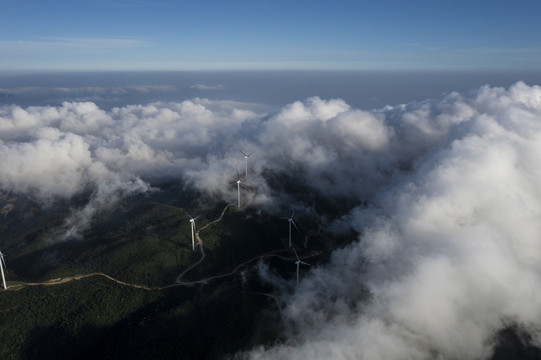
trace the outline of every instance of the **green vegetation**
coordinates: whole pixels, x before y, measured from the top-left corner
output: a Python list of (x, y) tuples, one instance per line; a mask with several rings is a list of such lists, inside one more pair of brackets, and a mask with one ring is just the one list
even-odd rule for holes
[(27, 287), (18, 291), (7, 291), (1, 295), (0, 323), (10, 325), (0, 327), (0, 335), (4, 340), (0, 349), (0, 357), (4, 359), (117, 358), (175, 358), (190, 359), (215, 358), (258, 340), (249, 330), (257, 328), (262, 308), (269, 306), (269, 300), (260, 295), (232, 292), (229, 284), (221, 284), (212, 288), (208, 287), (203, 289), (178, 287), (164, 291), (151, 291), (135, 289), (117, 284), (106, 279), (95, 277), (56, 286), (45, 286)]
[[(213, 359), (255, 345), (276, 341), (279, 323), (275, 299), (267, 294), (273, 290), (259, 281), (254, 266), (261, 256), (280, 253), (284, 258), (268, 258), (277, 271), (288, 277), (294, 276), (293, 257), (287, 249), (287, 226), (283, 220), (255, 214), (249, 209), (240, 211), (234, 207), (227, 208), (223, 220), (216, 222), (227, 204), (221, 203), (211, 208), (191, 208), (184, 204), (194, 204), (193, 195), (172, 186), (149, 196), (135, 196), (96, 217), (81, 239), (53, 241), (70, 211), (70, 205), (60, 201), (47, 208), (39, 207), (29, 199), (18, 198), (12, 211), (0, 221), (0, 248), (7, 255), (9, 291), (0, 291), (0, 359), (112, 358)], [(190, 268), (201, 260), (201, 250), (191, 251), (190, 223), (183, 210), (202, 215), (197, 222), (206, 255), (202, 262)], [(65, 278), (92, 273), (104, 273), (125, 284), (97, 275), (74, 280)], [(45, 282), (54, 283), (60, 279), (72, 280), (61, 284), (50, 285), (23, 286), (27, 283)], [(195, 283), (171, 287), (177, 277), (188, 269), (181, 281)], [(152, 289), (138, 288), (129, 284), (144, 286)]]

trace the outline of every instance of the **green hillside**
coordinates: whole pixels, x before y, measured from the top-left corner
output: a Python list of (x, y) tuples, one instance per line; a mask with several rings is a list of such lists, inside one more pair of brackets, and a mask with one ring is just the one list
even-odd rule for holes
[[(90, 227), (79, 236), (63, 241), (58, 240), (66, 218), (73, 209), (73, 204), (58, 200), (45, 208), (26, 198), (4, 194), (1, 206), (8, 204), (10, 209), (0, 221), (0, 248), (6, 256), (8, 291), (0, 291), (0, 359), (120, 358), (213, 359), (255, 345), (277, 341), (279, 323), (276, 296), (270, 286), (260, 281), (256, 269), (258, 261), (266, 261), (278, 275), (291, 279), (295, 276), (294, 255), (287, 246), (287, 224), (283, 219), (270, 217), (250, 208), (240, 209), (220, 202), (208, 208), (197, 204), (193, 195), (170, 185), (159, 192), (131, 197), (96, 215)], [(193, 252), (189, 219), (185, 212), (200, 216), (196, 222), (204, 252), (198, 247)], [(298, 250), (305, 256), (317, 256), (316, 251)], [(300, 242), (302, 235), (296, 232), (294, 240)], [(175, 281), (182, 274), (180, 284)]]

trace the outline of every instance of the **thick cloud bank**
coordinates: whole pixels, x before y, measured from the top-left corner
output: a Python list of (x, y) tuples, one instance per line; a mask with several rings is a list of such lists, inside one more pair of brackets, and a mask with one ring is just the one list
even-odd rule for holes
[[(498, 331), (512, 325), (529, 335), (535, 346), (541, 343), (541, 88), (519, 83), (508, 89), (484, 87), (469, 94), (452, 93), (442, 98), (370, 111), (355, 110), (342, 100), (313, 98), (291, 104), (272, 114), (261, 114), (255, 104), (197, 99), (175, 103), (124, 106), (105, 112), (92, 103), (68, 103), (55, 107), (29, 107), (7, 106), (0, 108), (0, 189), (31, 194), (45, 203), (59, 197), (70, 197), (84, 191), (91, 192), (90, 202), (66, 221), (76, 233), (108, 199), (148, 191), (156, 180), (181, 178), (206, 194), (228, 201), (236, 200), (235, 176), (245, 173), (245, 160), (240, 151), (253, 153), (248, 160), (248, 183), (252, 190), (243, 192), (243, 204), (261, 207), (274, 214), (288, 215), (292, 205), (300, 213), (318, 219), (327, 231), (357, 230), (360, 239), (345, 248), (335, 251), (329, 264), (313, 269), (283, 305), (289, 341), (266, 349), (254, 349), (240, 356), (252, 358), (305, 359), (462, 359), (491, 357)], [(319, 208), (312, 203), (324, 198), (327, 205)]]
[(330, 264), (311, 272), (287, 303), (283, 314), (291, 324), (290, 342), (267, 349), (255, 350), (245, 356), (252, 358), (289, 359), (473, 359), (490, 357), (494, 349), (496, 332), (507, 326), (517, 326), (537, 347), (541, 345), (541, 165), (541, 88), (518, 83), (508, 90), (484, 88), (466, 98), (453, 94), (435, 103), (411, 104), (412, 109), (388, 109), (384, 112), (389, 120), (399, 119), (387, 134), (394, 134), (387, 146), (400, 147), (417, 137), (420, 143), (433, 143), (415, 162), (412, 171), (398, 178), (392, 187), (377, 194), (370, 208), (358, 208), (350, 213), (348, 221), (362, 233), (358, 241), (334, 253)]

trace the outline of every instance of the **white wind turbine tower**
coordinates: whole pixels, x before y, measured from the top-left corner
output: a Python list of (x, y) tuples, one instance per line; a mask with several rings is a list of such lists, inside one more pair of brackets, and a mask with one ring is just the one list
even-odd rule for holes
[(293, 250), (296, 256), (297, 260), (295, 263), (296, 265), (296, 277), (297, 285), (298, 287), (299, 279), (299, 270), (300, 264), (302, 264), (310, 266), (312, 265), (306, 262), (302, 261), (301, 261), (294, 247), (293, 246)]
[(248, 154), (246, 154), (242, 151), (240, 152), (244, 155), (245, 161), (245, 176), (246, 180), (248, 176), (248, 159), (253, 153), (253, 151)]
[(241, 182), (240, 177), (237, 169), (237, 196), (238, 200), (237, 205), (240, 209), (241, 206), (240, 201), (240, 186)]
[(294, 209), (290, 218), (282, 218), (288, 220), (289, 224), (289, 247), (291, 247), (291, 236), (292, 224), (294, 225), (297, 230), (298, 231), (300, 232), (293, 219), (294, 213)]
[(237, 205), (240, 209), (241, 205), (240, 186), (241, 188), (241, 186), (245, 188), (250, 189), (250, 188), (242, 183), (238, 170), (237, 171), (237, 182), (236, 180), (237, 186)]
[(191, 234), (192, 240), (192, 250), (195, 250), (195, 235), (196, 229), (195, 220), (201, 216), (202, 215), (199, 215), (194, 218), (189, 214), (185, 211), (183, 209), (183, 211), (190, 219)]
[(3, 284), (4, 289), (7, 290), (6, 282), (5, 277), (4, 268), (5, 268), (7, 272), (7, 266), (6, 266), (4, 258), (4, 254), (0, 251), (0, 267)]

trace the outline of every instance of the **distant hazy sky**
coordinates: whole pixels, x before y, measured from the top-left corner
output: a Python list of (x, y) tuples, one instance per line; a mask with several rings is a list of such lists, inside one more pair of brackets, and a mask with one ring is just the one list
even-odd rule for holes
[(89, 1), (67, 0), (0, 0), (0, 70), (176, 70), (247, 69), (458, 69), (478, 70), (485, 69), (538, 70), (541, 63), (541, 0), (406, 1), (402, 0), (359, 1), (355, 0), (200, 0), (196, 1), (170, 0), (95, 0)]

